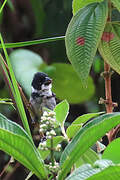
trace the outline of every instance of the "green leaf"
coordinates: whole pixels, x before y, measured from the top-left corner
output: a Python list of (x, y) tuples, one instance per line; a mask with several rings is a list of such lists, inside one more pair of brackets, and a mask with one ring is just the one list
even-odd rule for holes
[(0, 115), (0, 149), (5, 152), (12, 156), (26, 167), (34, 173), (40, 178), (42, 179), (46, 179), (46, 173), (44, 165), (40, 155), (31, 138), (24, 130), (24, 129), (17, 124), (13, 122), (8, 120), (6, 117), (1, 114)]
[(109, 144), (105, 150), (102, 156), (102, 159), (108, 159), (112, 160), (115, 164), (120, 163), (120, 138), (118, 138), (116, 139)]
[(96, 118), (88, 123), (83, 127), (66, 147), (62, 154), (60, 161), (60, 165), (62, 169), (59, 175), (59, 180), (64, 179), (64, 178), (69, 171), (72, 166), (83, 154), (86, 150), (90, 147), (107, 132), (114, 127), (119, 124), (120, 124), (120, 113), (113, 113), (109, 114), (106, 114)]
[[(54, 148), (65, 139), (64, 138), (63, 136), (55, 136), (57, 137), (53, 137), (53, 148)], [(41, 150), (38, 146), (38, 149), (43, 159), (45, 160), (50, 153), (50, 150)], [(46, 144), (46, 146), (50, 148), (51, 146), (51, 144), (50, 139), (47, 139)]]
[(83, 124), (84, 123), (90, 119), (95, 117), (103, 113), (104, 112), (100, 112), (96, 113), (91, 113), (85, 114), (81, 116), (80, 116), (74, 121), (73, 122), (69, 127), (68, 127), (66, 132), (68, 137), (71, 138), (75, 136), (82, 126)]
[(64, 123), (66, 119), (69, 112), (69, 105), (67, 101), (65, 100), (61, 102), (62, 103), (57, 104), (54, 110), (54, 111), (56, 114), (56, 120), (60, 125), (64, 125)]
[[(87, 179), (90, 180), (99, 180), (103, 179), (108, 180), (112, 179), (110, 180), (115, 180), (116, 178), (116, 180), (120, 178), (120, 167), (119, 165), (115, 165), (111, 162), (108, 160), (99, 160), (98, 162), (99, 164), (96, 163), (96, 164), (99, 168), (100, 173), (99, 171), (99, 173), (95, 173), (94, 175)], [(94, 168), (93, 171), (94, 173)], [(102, 161), (102, 165), (101, 163)]]
[(103, 34), (102, 39), (99, 45), (99, 51), (104, 60), (118, 73), (120, 74), (120, 29), (119, 31), (120, 27), (120, 23), (116, 24), (107, 23)]
[(90, 180), (103, 180), (101, 179), (108, 180), (113, 180), (117, 179), (116, 180), (120, 178), (120, 172), (119, 174), (120, 168), (120, 166), (119, 165), (115, 165), (111, 162), (113, 161), (107, 160), (97, 160), (94, 165), (94, 166), (93, 168), (90, 164), (86, 164), (77, 169), (67, 178), (65, 179), (68, 180), (87, 180), (85, 179)]
[(120, 11), (120, 1), (118, 0), (111, 0), (111, 1), (116, 8)]
[(101, 2), (104, 0), (73, 0), (73, 6), (72, 4), (73, 10), (73, 15), (75, 15), (78, 11), (80, 9), (89, 4), (97, 2)]
[(107, 1), (103, 1), (105, 2), (91, 4), (79, 10), (72, 19), (67, 29), (65, 40), (67, 54), (69, 59), (79, 76), (83, 83), (86, 87), (86, 83), (91, 66), (93, 62), (93, 59), (96, 53), (98, 45), (100, 40), (106, 23), (108, 12), (108, 6)]
[(79, 159), (75, 164), (77, 169), (78, 167), (82, 166), (81, 165), (89, 163), (89, 164), (93, 165), (95, 161), (99, 160), (99, 157), (96, 152), (89, 148)]
[(30, 96), (31, 92), (31, 84), (33, 77), (34, 73), (36, 73), (40, 68), (41, 70), (43, 66), (45, 66), (41, 57), (35, 53), (29, 50), (23, 49), (17, 49), (19, 50), (14, 50), (10, 55), (10, 61), (11, 61), (14, 72), (18, 81), (25, 91), (28, 96)]
[(68, 137), (69, 139), (70, 137), (70, 139), (74, 137), (81, 128), (82, 126), (82, 124), (73, 124), (71, 125), (67, 128), (66, 133)]
[(4, 0), (4, 1), (1, 7), (0, 8), (0, 15), (1, 13), (2, 12), (4, 7), (7, 2), (7, 0)]
[(82, 103), (89, 100), (94, 94), (95, 89), (92, 78), (90, 76), (88, 79), (88, 86), (85, 90), (79, 78), (73, 68), (72, 65), (63, 63), (55, 63), (51, 65), (53, 66), (49, 66), (44, 69), (44, 72), (48, 74), (53, 80), (53, 91), (58, 99), (62, 100), (66, 99), (69, 103), (73, 104)]
[(74, 120), (72, 124), (81, 124), (82, 122), (82, 124), (91, 119), (104, 113), (105, 112), (99, 112), (95, 113), (89, 113), (79, 116), (75, 121)]

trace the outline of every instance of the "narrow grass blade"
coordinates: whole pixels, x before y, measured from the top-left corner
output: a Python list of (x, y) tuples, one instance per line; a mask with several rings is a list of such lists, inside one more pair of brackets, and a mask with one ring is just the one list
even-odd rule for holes
[[(22, 42), (14, 43), (5, 43), (5, 48), (12, 48), (21, 47), (35, 45), (46, 43), (58, 41), (66, 39), (65, 38), (65, 36), (62, 36), (58, 37), (47, 38), (43, 39), (37, 40)], [(2, 48), (2, 44), (0, 44), (0, 48)]]
[(28, 123), (26, 115), (23, 104), (20, 94), (17, 84), (17, 82), (12, 68), (7, 52), (5, 47), (4, 44), (1, 34), (0, 33), (0, 38), (1, 42), (4, 52), (7, 62), (9, 70), (12, 83), (12, 84), (14, 88), (13, 92), (15, 93), (13, 93), (18, 109), (18, 110), (20, 114), (20, 116), (22, 120), (24, 127), (27, 133), (31, 136), (31, 134)]

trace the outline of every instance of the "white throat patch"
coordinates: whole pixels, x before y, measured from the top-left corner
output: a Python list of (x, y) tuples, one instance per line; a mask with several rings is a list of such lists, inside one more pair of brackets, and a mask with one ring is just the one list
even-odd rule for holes
[(48, 96), (52, 96), (52, 90), (51, 92), (52, 84), (46, 85), (43, 84), (41, 87), (41, 90), (34, 89), (32, 85), (32, 93), (35, 92), (33, 93), (38, 93), (42, 95)]

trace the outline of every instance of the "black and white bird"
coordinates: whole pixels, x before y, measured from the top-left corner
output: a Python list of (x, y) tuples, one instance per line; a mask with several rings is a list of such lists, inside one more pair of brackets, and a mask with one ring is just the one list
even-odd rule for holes
[(55, 108), (56, 104), (55, 95), (52, 91), (51, 89), (52, 87), (52, 79), (48, 77), (48, 75), (42, 72), (38, 72), (34, 75), (33, 80), (31, 84), (32, 88), (31, 98), (30, 96), (30, 102), (34, 111), (36, 117), (34, 118), (38, 120), (39, 120), (42, 114), (43, 114), (44, 108), (45, 107), (51, 110), (53, 110)]

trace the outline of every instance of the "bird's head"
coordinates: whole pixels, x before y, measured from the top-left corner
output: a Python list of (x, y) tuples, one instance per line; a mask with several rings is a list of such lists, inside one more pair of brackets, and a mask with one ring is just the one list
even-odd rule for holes
[(42, 90), (43, 91), (51, 89), (52, 85), (52, 79), (48, 77), (48, 75), (42, 72), (39, 72), (35, 73), (35, 74), (33, 78), (32, 84), (31, 84), (33, 89), (36, 91), (41, 91)]

